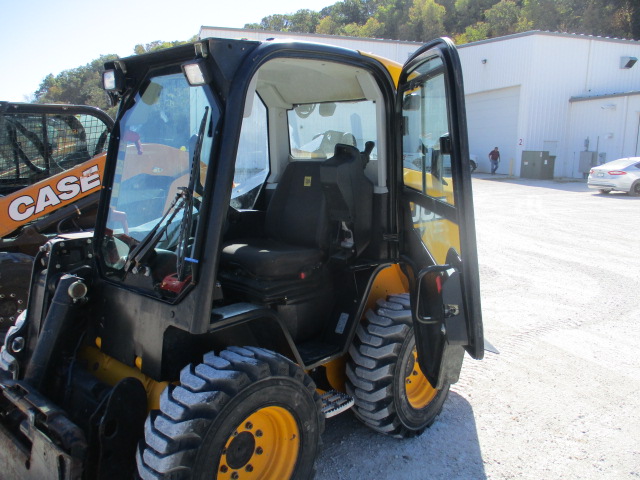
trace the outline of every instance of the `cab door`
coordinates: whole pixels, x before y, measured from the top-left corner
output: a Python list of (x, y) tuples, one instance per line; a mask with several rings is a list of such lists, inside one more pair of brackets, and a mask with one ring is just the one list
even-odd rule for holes
[(399, 208), (398, 213), (400, 255), (411, 281), (412, 311), (419, 365), (433, 387), (442, 388), (445, 384), (457, 382), (465, 350), (475, 359), (483, 358), (484, 347), (480, 300), (479, 279), (462, 74), (458, 53), (449, 39), (438, 39), (423, 46), (405, 64), (399, 80), (397, 104), (398, 146), (401, 151), (397, 167)]

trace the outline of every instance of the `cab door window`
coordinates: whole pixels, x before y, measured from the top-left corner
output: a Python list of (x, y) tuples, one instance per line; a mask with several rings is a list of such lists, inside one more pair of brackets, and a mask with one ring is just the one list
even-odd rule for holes
[(427, 195), (453, 205), (454, 203), (450, 153), (446, 148), (449, 135), (446, 92), (441, 60), (436, 58), (427, 62), (415, 75), (419, 75), (426, 70), (426, 76), (414, 84), (412, 88), (404, 92), (403, 101), (403, 164), (404, 168), (403, 177), (406, 185)]
[(459, 232), (456, 222), (450, 221), (455, 217), (454, 180), (452, 174), (447, 97), (442, 59), (435, 57), (425, 62), (413, 71), (409, 87), (403, 94), (402, 104), (403, 112), (403, 184), (421, 195), (423, 202), (410, 202), (411, 213), (414, 227), (436, 263), (444, 264), (450, 247), (460, 252)]

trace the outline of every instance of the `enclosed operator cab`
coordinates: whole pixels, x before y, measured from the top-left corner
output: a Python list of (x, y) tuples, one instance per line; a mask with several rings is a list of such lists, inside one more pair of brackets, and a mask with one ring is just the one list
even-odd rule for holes
[[(65, 236), (49, 242), (36, 262), (28, 311), (10, 331), (0, 362), (3, 369), (1, 407), (16, 418), (3, 428), (15, 472), (26, 469), (44, 478), (54, 467), (92, 477), (134, 472), (145, 478), (241, 478), (246, 472), (266, 478), (307, 478), (311, 473), (325, 418), (352, 408), (357, 417), (376, 431), (401, 437), (419, 434), (434, 421), (459, 374), (465, 350), (474, 358), (483, 358), (483, 340), (473, 211), (461, 69), (454, 45), (444, 38), (423, 46), (402, 66), (369, 54), (319, 44), (208, 39), (195, 44), (107, 63), (104, 85), (120, 109), (109, 146), (97, 226), (94, 235)], [(43, 414), (21, 418), (31, 408)], [(49, 423), (46, 411), (57, 412)]]

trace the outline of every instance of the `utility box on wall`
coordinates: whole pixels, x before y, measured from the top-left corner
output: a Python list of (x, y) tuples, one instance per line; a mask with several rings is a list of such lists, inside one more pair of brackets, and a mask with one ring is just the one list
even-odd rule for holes
[(520, 176), (521, 178), (542, 179), (553, 179), (554, 175), (555, 160), (556, 156), (549, 155), (549, 151), (523, 151), (522, 154)]
[(586, 178), (588, 174), (592, 167), (596, 166), (596, 156), (597, 152), (593, 151), (581, 151), (580, 155), (578, 168), (580, 173), (582, 173), (584, 178)]

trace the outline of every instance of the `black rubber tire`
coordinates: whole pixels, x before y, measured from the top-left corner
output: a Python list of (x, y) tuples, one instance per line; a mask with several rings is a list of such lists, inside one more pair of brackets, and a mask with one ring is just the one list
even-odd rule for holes
[(629, 196), (636, 197), (640, 196), (640, 181), (636, 181), (631, 187), (628, 193)]
[[(145, 424), (145, 439), (140, 443), (137, 455), (138, 473), (142, 479), (217, 479), (219, 469), (225, 468), (221, 460), (226, 442), (240, 431), (239, 425), (251, 414), (266, 407), (283, 407), (294, 419), (300, 434), (299, 449), (291, 478), (302, 479), (312, 478), (315, 472), (314, 465), (324, 425), (324, 416), (321, 412), (321, 402), (313, 381), (294, 363), (282, 356), (267, 350), (253, 347), (230, 347), (218, 356), (212, 353), (205, 355), (202, 363), (196, 366), (190, 365), (181, 371), (180, 386), (170, 386), (162, 393), (159, 411), (151, 412)], [(234, 473), (226, 467), (225, 478), (229, 478)], [(247, 468), (248, 462), (236, 468)]]
[(411, 359), (415, 345), (409, 299), (409, 295), (395, 295), (379, 301), (375, 312), (368, 311), (364, 322), (358, 327), (356, 335), (349, 351), (350, 359), (347, 365), (347, 393), (355, 399), (354, 412), (356, 417), (369, 427), (383, 434), (401, 438), (413, 437), (420, 434), (433, 423), (440, 412), (449, 392), (449, 385), (435, 392), (435, 396), (423, 408), (415, 408), (409, 403), (405, 382), (408, 375), (407, 367), (413, 364)]

